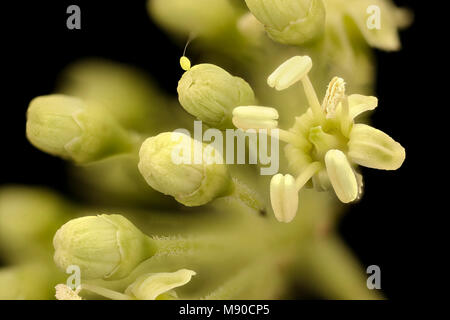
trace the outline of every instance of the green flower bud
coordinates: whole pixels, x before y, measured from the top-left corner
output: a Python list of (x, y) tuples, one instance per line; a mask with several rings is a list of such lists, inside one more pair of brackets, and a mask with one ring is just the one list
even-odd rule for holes
[(164, 102), (160, 93), (156, 90), (154, 85), (148, 77), (133, 67), (103, 60), (88, 59), (70, 65), (63, 73), (60, 88), (61, 92), (68, 95), (79, 97), (88, 101), (98, 101), (124, 128), (129, 129), (147, 132), (153, 132), (157, 128), (162, 118), (155, 115), (160, 115), (164, 110), (162, 106)]
[(223, 69), (217, 66), (210, 64), (199, 64), (184, 73), (178, 84), (178, 89), (179, 101), (185, 110), (210, 126), (222, 129), (229, 128), (233, 128), (232, 119), (232, 112), (235, 107), (255, 104), (255, 97), (252, 89), (248, 83), (241, 78), (233, 76)]
[(325, 21), (325, 7), (322, 0), (288, 0), (284, 1), (274, 0), (245, 0), (248, 7), (258, 20), (265, 25), (266, 30), (269, 36), (275, 41), (285, 44), (300, 45), (315, 38), (323, 32)]
[(20, 265), (4, 268), (0, 268), (0, 300), (45, 300), (52, 299), (53, 295), (53, 287), (55, 283), (62, 280), (61, 274), (51, 265), (40, 261), (35, 263), (28, 263), (24, 265)]
[(157, 251), (151, 239), (138, 230), (129, 220), (120, 215), (100, 215), (98, 216), (90, 216), (74, 219), (63, 225), (57, 232), (53, 240), (53, 244), (55, 249), (54, 260), (58, 267), (64, 270), (70, 265), (76, 265), (80, 267), (82, 279), (97, 279), (114, 280), (123, 278), (130, 274), (138, 264), (152, 256)]
[[(216, 198), (227, 195), (231, 191), (233, 183), (228, 172), (227, 166), (223, 164), (223, 160), (216, 150), (212, 150), (204, 144), (184, 134), (176, 132), (166, 132), (147, 139), (142, 145), (139, 153), (140, 159), (138, 167), (142, 175), (151, 187), (165, 194), (173, 196), (177, 201), (187, 206), (197, 206), (205, 204)], [(205, 152), (208, 150), (214, 152)]]
[(80, 99), (64, 95), (54, 94), (35, 98), (31, 101), (27, 113), (26, 133), (29, 140), (34, 146), (50, 154), (73, 160), (78, 163), (85, 163), (95, 161), (119, 153), (128, 152), (133, 149), (133, 139), (107, 112), (93, 104), (89, 104)]
[(27, 261), (33, 257), (40, 257), (51, 253), (51, 240), (58, 227), (65, 221), (70, 209), (60, 198), (48, 190), (37, 188), (31, 188), (15, 186), (0, 188), (0, 249), (8, 261)]
[(149, 12), (156, 23), (172, 32), (184, 35), (194, 34), (198, 36), (213, 37), (223, 32), (228, 31), (235, 22), (238, 16), (238, 10), (227, 0), (197, 0), (193, 1), (179, 0), (148, 0), (148, 8)]
[(405, 149), (388, 135), (379, 130), (364, 124), (355, 124), (352, 129), (350, 135), (350, 140), (348, 144), (349, 150), (348, 154), (351, 160), (357, 164), (371, 168), (389, 170), (396, 170), (401, 166), (405, 159)]

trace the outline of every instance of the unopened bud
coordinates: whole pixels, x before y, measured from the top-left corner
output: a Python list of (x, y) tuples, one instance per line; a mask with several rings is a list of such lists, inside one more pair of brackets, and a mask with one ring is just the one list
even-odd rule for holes
[(197, 206), (205, 204), (216, 198), (226, 195), (232, 189), (232, 181), (227, 168), (217, 150), (213, 152), (205, 152), (206, 145), (184, 134), (177, 132), (166, 132), (147, 139), (142, 145), (139, 153), (140, 157), (138, 167), (142, 175), (150, 186), (156, 190), (165, 194), (173, 196), (177, 201), (187, 206)]
[(300, 45), (314, 39), (323, 32), (325, 21), (325, 7), (322, 0), (287, 0), (283, 1), (277, 0), (245, 0), (248, 7), (258, 20), (265, 25), (266, 30), (269, 36), (274, 40), (281, 43), (295, 45)]
[(232, 111), (235, 107), (243, 105), (251, 105), (255, 103), (255, 97), (252, 89), (248, 83), (241, 78), (233, 76), (223, 69), (217, 66), (210, 64), (199, 64), (184, 73), (179, 82), (177, 89), (180, 103), (186, 111), (210, 126), (221, 129), (232, 128)]
[(150, 239), (139, 230), (128, 220), (120, 215), (100, 215), (98, 216), (88, 216), (71, 220), (65, 224), (57, 231), (53, 240), (55, 251), (54, 260), (58, 267), (64, 270), (71, 265), (76, 265), (80, 267), (82, 279), (97, 279), (114, 280), (123, 278), (130, 274), (139, 263), (150, 257), (156, 252), (156, 248)]

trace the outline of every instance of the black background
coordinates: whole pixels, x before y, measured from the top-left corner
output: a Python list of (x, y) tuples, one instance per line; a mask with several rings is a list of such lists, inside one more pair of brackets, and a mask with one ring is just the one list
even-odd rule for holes
[[(74, 1), (34, 1), (9, 3), (1, 5), (2, 45), (0, 136), (2, 144), (0, 162), (0, 186), (11, 183), (48, 186), (64, 193), (68, 193), (64, 162), (32, 147), (25, 138), (25, 114), (29, 101), (36, 96), (51, 93), (54, 88), (56, 76), (69, 63), (81, 57), (98, 56), (133, 64), (150, 73), (168, 93), (175, 95), (177, 82), (182, 72), (177, 63), (182, 51), (149, 20), (144, 1)], [(392, 172), (383, 172), (375, 170), (363, 170), (366, 186), (363, 200), (350, 207), (341, 224), (341, 230), (345, 239), (356, 253), (364, 266), (375, 264), (380, 266), (382, 271), (382, 287), (388, 298), (401, 298), (410, 294), (411, 279), (409, 273), (425, 249), (415, 248), (412, 255), (413, 240), (417, 235), (413, 226), (419, 217), (418, 207), (421, 203), (416, 182), (421, 166), (421, 152), (417, 123), (422, 119), (418, 109), (422, 107), (421, 94), (424, 85), (415, 80), (420, 66), (424, 32), (422, 28), (427, 22), (424, 15), (426, 3), (422, 2), (421, 7), (413, 1), (397, 0), (395, 4), (413, 9), (415, 14), (415, 24), (401, 34), (403, 50), (395, 53), (376, 52), (378, 62), (377, 95), (381, 104), (372, 117), (374, 126), (388, 133), (403, 145), (407, 151), (406, 161), (400, 170)], [(66, 7), (71, 4), (79, 4), (82, 12), (82, 30), (68, 30), (66, 26)], [(414, 281), (424, 281), (420, 274)]]

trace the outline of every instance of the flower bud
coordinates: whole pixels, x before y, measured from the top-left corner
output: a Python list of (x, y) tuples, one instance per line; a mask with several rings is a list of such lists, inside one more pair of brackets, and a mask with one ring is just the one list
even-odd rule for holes
[(233, 117), (232, 119), (233, 123), (236, 127), (244, 130), (249, 129), (272, 129), (277, 128), (279, 115), (277, 110), (273, 108), (268, 107), (252, 106), (241, 106), (233, 109)]
[(252, 13), (248, 12), (239, 18), (237, 23), (237, 27), (241, 34), (242, 34), (250, 41), (255, 44), (260, 44), (262, 39), (265, 34), (264, 30), (264, 25), (259, 22)]
[(139, 300), (155, 300), (166, 299), (171, 291), (173, 289), (187, 284), (196, 273), (192, 270), (182, 269), (172, 273), (162, 273), (146, 274), (141, 276), (132, 284), (126, 289), (125, 294)]
[(298, 207), (298, 191), (294, 177), (288, 174), (284, 176), (282, 174), (278, 174), (272, 177), (270, 185), (270, 195), (272, 207), (276, 217), (278, 221), (287, 223), (292, 221), (296, 215)]
[(119, 153), (132, 151), (132, 142), (130, 137), (107, 112), (80, 99), (64, 95), (55, 94), (35, 98), (30, 103), (27, 113), (26, 133), (29, 141), (37, 148), (50, 154), (73, 160), (78, 163), (86, 163), (104, 158)]
[(37, 262), (29, 263), (0, 268), (0, 300), (45, 300), (52, 299), (52, 285), (57, 282), (62, 280), (61, 275), (64, 276), (64, 274), (60, 274), (53, 265), (40, 260)]
[(294, 56), (286, 61), (277, 68), (267, 79), (267, 83), (270, 87), (274, 88), (279, 91), (283, 90), (288, 88), (305, 77), (312, 68), (312, 59), (308, 56)]
[(396, 170), (401, 166), (405, 159), (405, 149), (397, 142), (393, 140), (390, 136), (379, 130), (364, 124), (355, 124), (350, 133), (350, 140), (348, 144), (349, 150), (348, 155), (352, 161), (360, 165), (371, 168), (389, 170)]
[(148, 9), (150, 14), (157, 24), (172, 32), (187, 36), (187, 35), (194, 34), (198, 36), (212, 38), (223, 32), (227, 32), (236, 20), (238, 16), (238, 12), (228, 0), (197, 0), (193, 1), (179, 0), (148, 0)]
[(248, 83), (241, 78), (233, 76), (223, 69), (217, 66), (210, 64), (199, 64), (184, 73), (178, 84), (178, 89), (179, 101), (185, 110), (210, 126), (221, 129), (232, 128), (232, 112), (235, 107), (243, 105), (250, 105), (255, 104), (255, 97), (252, 89)]
[(269, 36), (275, 41), (285, 44), (300, 45), (315, 38), (322, 33), (325, 23), (325, 8), (322, 0), (288, 0), (284, 1), (274, 0), (245, 0), (248, 7), (258, 20), (265, 25), (266, 30)]
[(184, 134), (176, 132), (166, 132), (147, 139), (142, 145), (139, 153), (140, 159), (138, 167), (142, 175), (151, 187), (165, 194), (173, 196), (177, 201), (187, 206), (197, 206), (205, 204), (218, 197), (226, 195), (231, 191), (233, 184), (228, 172), (227, 166), (223, 164), (223, 160), (217, 150), (210, 152), (204, 152), (207, 150), (204, 144)]
[(355, 173), (347, 159), (344, 153), (340, 150), (332, 149), (327, 152), (325, 156), (325, 162), (328, 176), (335, 192), (340, 201), (344, 203), (348, 203), (353, 201), (357, 198), (359, 189), (357, 180)]
[(51, 240), (54, 234), (60, 225), (66, 221), (66, 216), (70, 211), (67, 205), (57, 196), (51, 192), (45, 189), (14, 186), (0, 189), (0, 248), (5, 258), (9, 261), (21, 261), (36, 257), (47, 255), (51, 248)]
[(126, 129), (148, 132), (153, 132), (161, 122), (161, 113), (165, 111), (163, 97), (154, 84), (147, 76), (139, 70), (127, 65), (99, 59), (87, 59), (72, 64), (63, 72), (61, 82), (59, 89), (63, 93), (72, 96), (79, 97), (87, 101), (97, 101)]
[(130, 274), (139, 263), (150, 257), (156, 252), (156, 248), (150, 239), (139, 230), (128, 220), (120, 215), (101, 215), (97, 216), (88, 216), (71, 220), (65, 224), (56, 232), (53, 243), (55, 249), (54, 260), (58, 267), (64, 270), (71, 265), (76, 265), (80, 267), (82, 279), (97, 279), (114, 280), (123, 278)]

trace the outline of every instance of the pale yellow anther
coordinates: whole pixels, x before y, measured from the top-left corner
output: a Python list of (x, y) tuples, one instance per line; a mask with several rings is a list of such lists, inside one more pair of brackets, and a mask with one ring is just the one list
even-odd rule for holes
[(357, 198), (359, 189), (358, 184), (357, 178), (354, 171), (351, 166), (347, 158), (343, 152), (339, 150), (333, 149), (327, 152), (325, 156), (325, 162), (328, 175), (334, 190), (336, 194), (340, 201), (344, 203), (348, 203), (353, 201)]
[(267, 84), (277, 90), (283, 90), (291, 86), (297, 82), (303, 79), (308, 73), (312, 67), (312, 59), (308, 56), (294, 56), (282, 64), (269, 76), (267, 80)]
[(294, 177), (288, 174), (283, 176), (282, 174), (278, 174), (273, 176), (270, 184), (270, 195), (272, 207), (276, 218), (278, 221), (287, 223), (292, 221), (296, 215), (298, 207), (298, 191)]
[(232, 121), (234, 125), (238, 128), (245, 130), (250, 129), (272, 129), (277, 128), (279, 115), (277, 110), (273, 108), (269, 107), (253, 106), (241, 106), (233, 109), (233, 116)]
[(181, 56), (180, 61), (179, 60), (181, 68), (185, 71), (187, 71), (191, 69), (191, 63), (189, 59), (185, 56)]
[(339, 104), (345, 97), (345, 82), (342, 78), (334, 77), (329, 84), (322, 105), (322, 107), (326, 114), (326, 118), (330, 118), (334, 117), (337, 108)]

